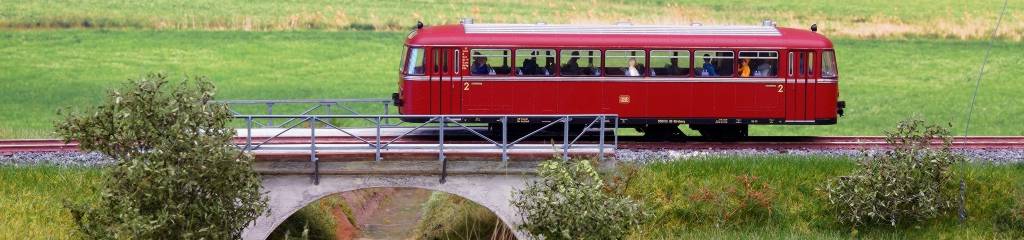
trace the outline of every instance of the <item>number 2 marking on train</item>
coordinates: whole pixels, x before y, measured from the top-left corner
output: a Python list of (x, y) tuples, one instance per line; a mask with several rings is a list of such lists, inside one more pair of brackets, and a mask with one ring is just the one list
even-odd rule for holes
[(780, 93), (783, 93), (784, 91), (784, 85), (780, 84), (779, 86), (778, 84), (778, 91), (776, 92)]
[(468, 91), (469, 89), (470, 83), (468, 82), (464, 82), (464, 91)]

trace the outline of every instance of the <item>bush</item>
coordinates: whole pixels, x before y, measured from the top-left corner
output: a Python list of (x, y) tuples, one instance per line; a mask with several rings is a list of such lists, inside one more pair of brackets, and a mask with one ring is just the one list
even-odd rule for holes
[(225, 126), (230, 117), (227, 106), (210, 104), (214, 94), (214, 86), (202, 77), (174, 86), (169, 86), (165, 75), (151, 74), (110, 93), (105, 103), (95, 108), (94, 112), (82, 114), (72, 113), (56, 125), (57, 133), (67, 141), (77, 140), (82, 150), (100, 152), (117, 160), (114, 165), (105, 170), (100, 199), (95, 203), (68, 203), (79, 232), (89, 239), (218, 239), (239, 238), (244, 227), (267, 209), (266, 199), (260, 195), (261, 179), (251, 166), (253, 157), (242, 153), (232, 145), (234, 130)]
[(621, 239), (628, 235), (632, 227), (640, 225), (647, 217), (640, 205), (627, 197), (605, 193), (603, 181), (589, 161), (579, 161), (571, 163), (560, 160), (549, 160), (540, 164), (538, 171), (539, 179), (528, 184), (524, 189), (514, 193), (512, 204), (524, 218), (524, 222), (520, 227), (531, 234), (544, 239)]
[[(962, 157), (953, 153), (950, 148), (952, 139), (947, 129), (936, 125), (926, 125), (924, 121), (915, 117), (901, 122), (897, 128), (886, 132), (886, 141), (892, 148), (876, 156), (866, 155), (859, 161), (858, 168), (852, 175), (839, 177), (828, 182), (826, 187), (829, 206), (835, 213), (841, 223), (854, 225), (883, 224), (894, 226), (931, 219), (944, 214), (954, 208), (958, 191), (958, 184), (951, 180), (953, 174), (950, 169), (953, 164), (962, 161)], [(941, 140), (943, 146), (937, 149), (931, 147), (932, 142)]]
[(735, 177), (735, 186), (730, 186), (721, 190), (713, 190), (703, 186), (688, 198), (694, 205), (693, 213), (697, 220), (711, 221), (716, 227), (742, 224), (754, 219), (765, 219), (771, 216), (775, 209), (774, 202), (775, 192), (765, 182), (760, 182), (758, 176), (748, 175), (740, 175)]

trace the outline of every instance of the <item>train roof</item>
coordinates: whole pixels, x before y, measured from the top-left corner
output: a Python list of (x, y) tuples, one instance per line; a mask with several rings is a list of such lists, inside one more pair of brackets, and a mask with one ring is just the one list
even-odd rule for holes
[(565, 47), (632, 48), (640, 47), (661, 48), (803, 48), (832, 48), (832, 42), (823, 35), (807, 30), (769, 26), (687, 26), (665, 25), (634, 25), (630, 24), (610, 25), (521, 24), (470, 24), (430, 26), (417, 30), (405, 43), (411, 46), (496, 46)]

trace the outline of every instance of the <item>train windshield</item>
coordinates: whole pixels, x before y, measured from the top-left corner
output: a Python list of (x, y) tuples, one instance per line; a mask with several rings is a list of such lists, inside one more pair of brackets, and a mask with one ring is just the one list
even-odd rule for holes
[(424, 48), (411, 48), (408, 52), (408, 58), (405, 60), (406, 64), (405, 70), (406, 74), (411, 75), (424, 75)]
[(826, 50), (828, 51), (823, 51), (822, 56), (822, 78), (837, 78), (837, 67), (836, 65), (834, 51), (830, 50)]

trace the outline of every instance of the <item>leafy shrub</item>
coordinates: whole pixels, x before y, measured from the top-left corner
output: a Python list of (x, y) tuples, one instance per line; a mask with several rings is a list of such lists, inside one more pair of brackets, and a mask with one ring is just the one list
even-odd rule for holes
[(260, 195), (261, 179), (251, 166), (253, 157), (242, 153), (231, 144), (235, 131), (225, 126), (230, 117), (227, 106), (211, 104), (215, 87), (202, 77), (170, 87), (164, 75), (152, 74), (139, 80), (128, 83), (120, 90), (111, 92), (105, 103), (84, 114), (72, 113), (56, 125), (57, 133), (67, 141), (76, 139), (83, 150), (100, 152), (117, 160), (114, 165), (106, 169), (100, 199), (95, 203), (69, 203), (74, 221), (86, 239), (220, 239), (239, 238), (244, 227), (262, 213), (267, 207), (266, 199)]
[[(952, 139), (949, 135), (948, 129), (935, 125), (926, 125), (924, 121), (914, 117), (901, 122), (897, 128), (886, 132), (886, 141), (892, 148), (883, 153), (873, 156), (866, 154), (858, 163), (858, 168), (852, 175), (839, 177), (828, 182), (826, 187), (829, 206), (835, 213), (841, 223), (854, 225), (877, 224), (887, 224), (893, 226), (935, 218), (954, 208), (955, 198), (958, 193), (957, 183), (951, 180), (953, 174), (950, 169), (953, 164), (962, 161), (962, 157), (952, 152), (950, 148)], [(936, 149), (930, 144), (941, 140), (942, 146)]]
[(639, 225), (646, 219), (646, 214), (638, 203), (626, 197), (609, 194), (604, 191), (603, 181), (589, 161), (566, 162), (561, 160), (551, 160), (541, 163), (538, 169), (539, 179), (530, 183), (523, 189), (514, 193), (512, 204), (524, 218), (524, 222), (520, 227), (531, 234), (544, 239), (621, 239), (629, 233), (632, 227)]
[(721, 190), (713, 190), (706, 187), (701, 187), (693, 194), (689, 198), (693, 205), (693, 215), (700, 220), (712, 220), (713, 224), (718, 227), (729, 225), (741, 224), (754, 219), (763, 219), (771, 216), (775, 207), (774, 199), (776, 195), (773, 189), (763, 182), (759, 182), (759, 177), (751, 175), (740, 175), (735, 177), (735, 186), (730, 186)]

